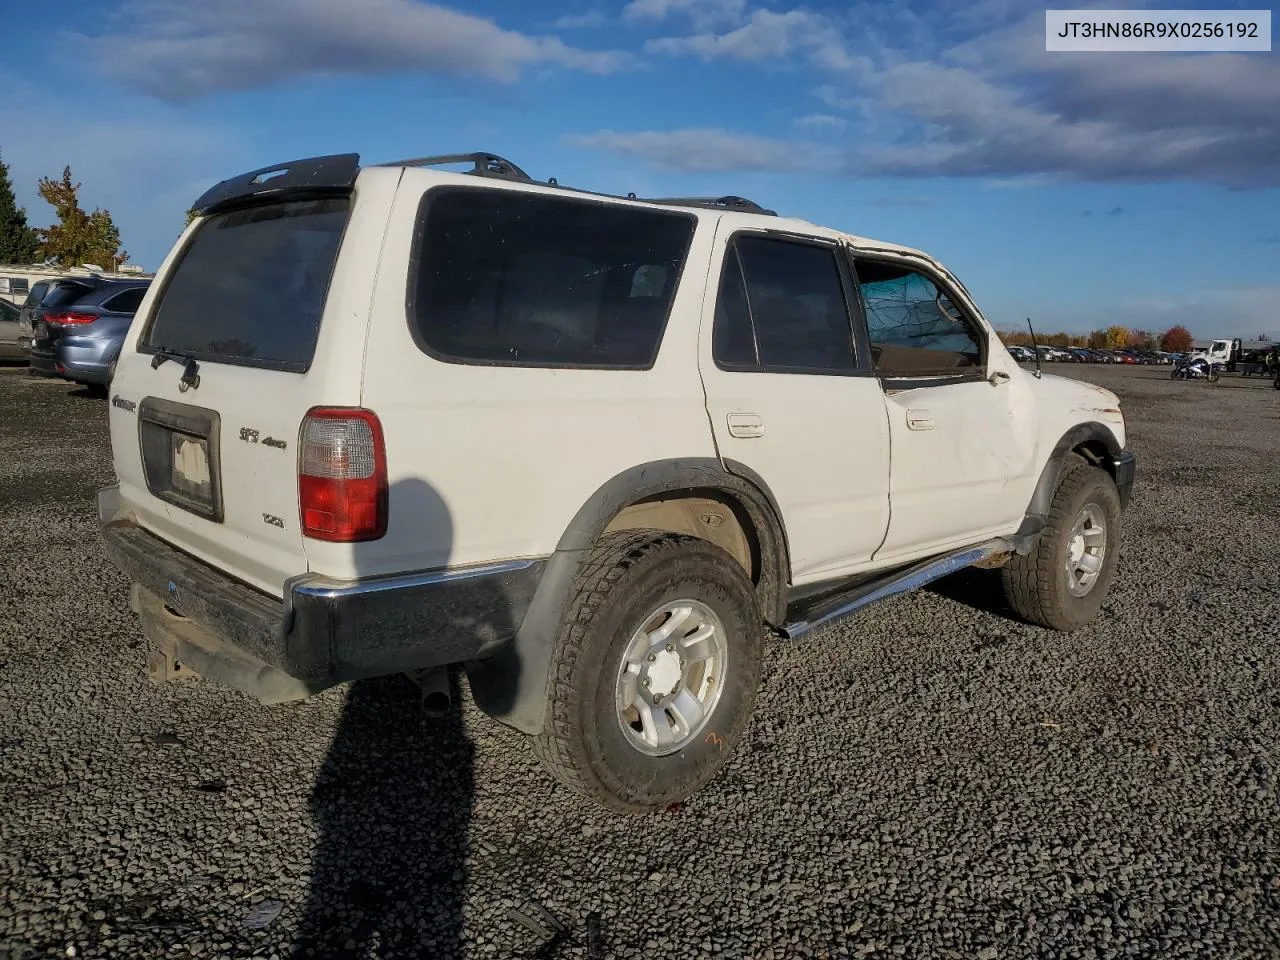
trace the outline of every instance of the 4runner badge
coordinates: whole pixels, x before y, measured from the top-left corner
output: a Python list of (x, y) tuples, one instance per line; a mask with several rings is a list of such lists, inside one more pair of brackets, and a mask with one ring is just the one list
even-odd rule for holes
[(135, 411), (136, 407), (136, 402), (122, 398), (118, 395), (114, 395), (111, 402), (113, 407), (119, 408), (131, 413)]

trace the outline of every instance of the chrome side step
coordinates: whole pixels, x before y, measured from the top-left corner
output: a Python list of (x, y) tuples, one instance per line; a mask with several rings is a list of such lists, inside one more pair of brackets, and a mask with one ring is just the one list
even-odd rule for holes
[(871, 604), (889, 597), (914, 590), (940, 578), (989, 559), (996, 555), (1016, 552), (1013, 545), (1002, 538), (979, 545), (965, 548), (920, 562), (882, 578), (862, 583), (847, 591), (831, 596), (822, 597), (800, 611), (800, 617), (782, 627), (782, 635), (787, 639), (794, 640), (816, 628), (849, 615)]

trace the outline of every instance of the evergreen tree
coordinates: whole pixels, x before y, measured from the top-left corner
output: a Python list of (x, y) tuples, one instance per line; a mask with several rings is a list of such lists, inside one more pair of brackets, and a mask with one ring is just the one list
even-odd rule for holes
[(17, 205), (10, 179), (7, 165), (0, 158), (0, 263), (15, 264), (29, 264), (36, 258), (38, 243), (37, 232), (28, 225), (25, 210)]

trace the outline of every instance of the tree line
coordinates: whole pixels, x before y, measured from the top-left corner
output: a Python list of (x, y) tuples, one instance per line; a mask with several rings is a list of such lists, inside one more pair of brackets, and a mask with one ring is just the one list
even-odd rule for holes
[(0, 158), (0, 263), (23, 264), (50, 261), (69, 267), (87, 263), (113, 271), (129, 260), (129, 254), (122, 248), (120, 234), (108, 210), (97, 208), (91, 211), (84, 210), (79, 201), (80, 182), (73, 182), (70, 166), (65, 167), (59, 180), (43, 176), (38, 182), (39, 196), (54, 208), (57, 221), (47, 228), (33, 228), (28, 223), (25, 209), (17, 205), (7, 165)]
[[(1130, 329), (1124, 326), (1113, 325), (1103, 329), (1095, 330), (1087, 334), (1071, 334), (1063, 332), (1048, 334), (1036, 333), (1035, 342), (1041, 346), (1118, 350), (1125, 349), (1149, 351), (1160, 350), (1176, 353), (1186, 353), (1191, 349), (1193, 341), (1192, 333), (1184, 326), (1176, 325), (1160, 334), (1141, 329)], [(1000, 339), (1007, 345), (1032, 346), (1032, 337), (1028, 331), (999, 332)]]

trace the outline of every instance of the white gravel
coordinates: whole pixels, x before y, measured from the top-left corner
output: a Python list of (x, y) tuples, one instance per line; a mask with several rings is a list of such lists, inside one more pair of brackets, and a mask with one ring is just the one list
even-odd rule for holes
[(654, 818), (622, 819), (587, 806), (543, 775), (520, 737), (464, 706), (461, 719), (424, 720), (410, 684), (394, 678), (271, 708), (199, 680), (152, 687), (124, 581), (107, 565), (97, 539), (92, 493), (112, 480), (103, 403), (70, 386), (32, 382), (21, 368), (0, 368), (0, 957), (531, 957), (540, 940), (510, 913), (540, 903), (572, 926), (550, 957), (588, 957), (585, 917), (598, 911), (605, 958), (908, 956), (927, 958), (1276, 957), (1280, 948), (1280, 516), (1280, 394), (1263, 381), (1228, 378), (1218, 385), (1171, 383), (1161, 368), (1054, 367), (1115, 389), (1124, 401), (1140, 466), (1118, 583), (1099, 623), (1070, 638), (1022, 625), (1002, 615), (988, 575), (964, 574), (931, 590), (889, 601), (802, 642), (771, 647), (754, 725), (729, 770), (685, 807)]

